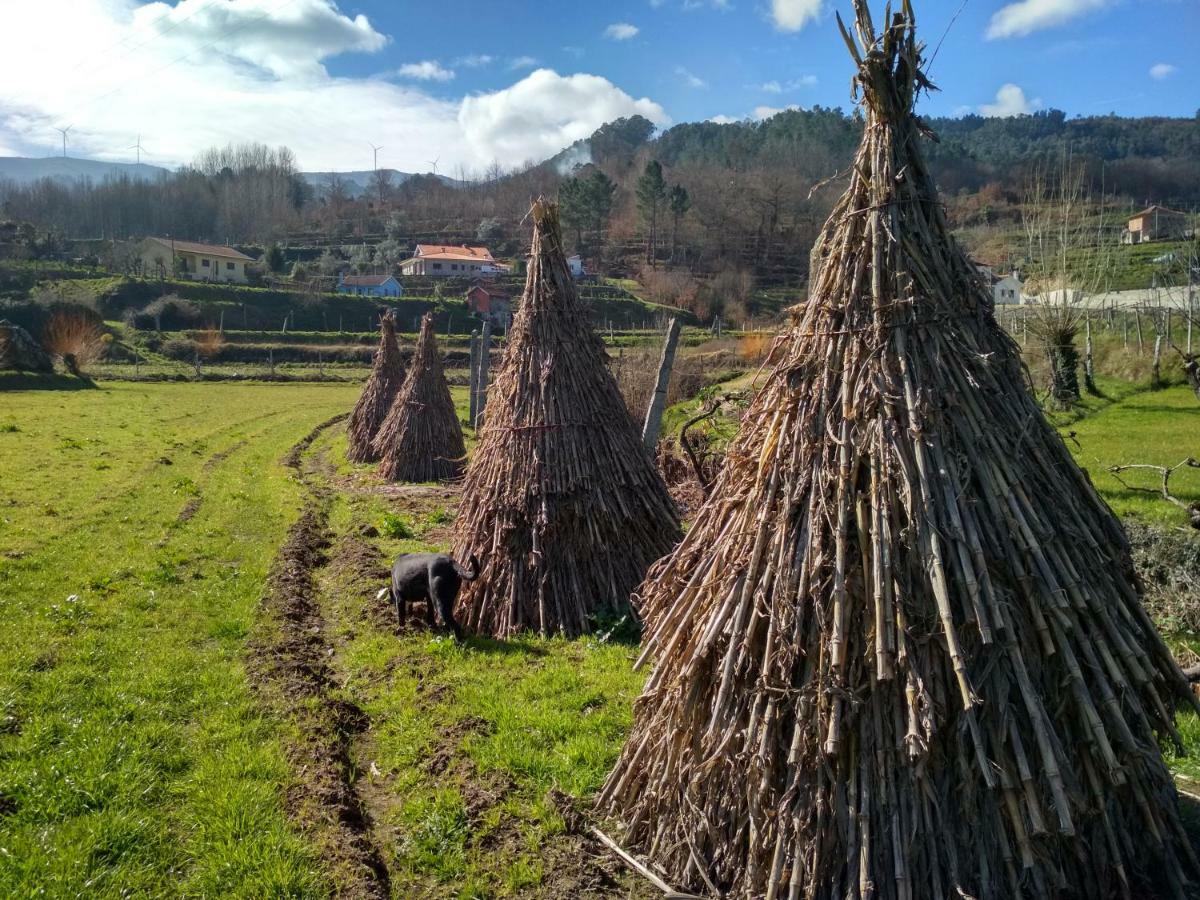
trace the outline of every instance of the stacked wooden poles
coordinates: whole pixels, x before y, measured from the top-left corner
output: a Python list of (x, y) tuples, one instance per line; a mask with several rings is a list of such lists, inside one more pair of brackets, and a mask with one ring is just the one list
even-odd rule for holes
[(388, 480), (418, 482), (451, 480), (462, 474), (466, 454), (462, 430), (445, 376), (434, 330), (432, 313), (426, 313), (423, 318), (410, 370), (376, 438), (374, 449), (380, 459), (379, 474)]
[(771, 352), (772, 372), (746, 416), (711, 496), (677, 550), (651, 570), (639, 592), (647, 622), (642, 659), (654, 659), (626, 746), (598, 799), (601, 809), (623, 820), (625, 840), (682, 889), (735, 898), (1081, 898), (1186, 896), (1196, 865), (1158, 741), (1179, 741), (1172, 709), (1192, 700), (1186, 682), (1142, 606), (1124, 532), (1025, 388), (1018, 350), (995, 322), (990, 298), (950, 232), (919, 146), (924, 128), (912, 111), (916, 91), (926, 86), (909, 3), (877, 37), (864, 0), (856, 0), (858, 48), (849, 37), (867, 121), (848, 187), (825, 226), (811, 298)]
[(609, 371), (605, 350), (578, 298), (564, 255), (556, 204), (539, 199), (531, 210), (534, 233), (525, 291), (507, 339), (502, 367), (488, 392), (479, 443), (467, 473), (453, 543), (456, 559), (477, 555), (483, 566), (481, 578), (463, 587), (457, 609), (458, 620), (478, 632), (504, 637), (523, 630), (574, 635), (590, 630), (599, 613), (620, 614), (628, 610), (628, 597), (651, 563), (670, 550), (681, 534), (673, 504)]
[(374, 447), (374, 441), (404, 381), (405, 372), (396, 337), (394, 315), (390, 311), (382, 317), (380, 343), (374, 357), (372, 370), (361, 394), (347, 421), (348, 459), (353, 462), (374, 462), (379, 458)]

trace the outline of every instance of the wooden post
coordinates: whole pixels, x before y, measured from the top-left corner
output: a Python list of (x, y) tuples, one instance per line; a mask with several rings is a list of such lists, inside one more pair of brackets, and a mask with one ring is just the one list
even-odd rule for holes
[(273, 348), (268, 348), (269, 368), (270, 373), (273, 377), (275, 374), (275, 368), (273, 358)]
[(477, 329), (471, 332), (469, 362), (469, 410), (468, 421), (474, 426), (477, 417), (478, 397), (478, 381), (479, 351), (480, 337)]
[(320, 378), (324, 379), (323, 359), (323, 355), (322, 351), (318, 348), (318, 358), (319, 374)]
[(477, 430), (483, 421), (486, 404), (489, 375), (491, 331), (491, 324), (489, 320), (485, 320), (482, 331), (480, 347), (477, 388), (478, 394), (476, 416), (473, 425)]
[(1163, 334), (1157, 334), (1155, 340), (1151, 379), (1151, 386), (1156, 389), (1162, 386), (1160, 365), (1161, 363), (1161, 350), (1163, 339)]
[(642, 438), (644, 446), (653, 454), (658, 441), (666, 401), (669, 382), (677, 347), (681, 324), (677, 317), (672, 317), (669, 322), (658, 369), (656, 386), (646, 413), (643, 428)]
[(1093, 344), (1090, 317), (1090, 312), (1085, 310), (1085, 358), (1084, 363), (1085, 387), (1089, 392), (1096, 393), (1097, 391), (1094, 380)]
[(1135, 330), (1137, 341), (1137, 349), (1140, 356), (1144, 348), (1143, 334), (1141, 326), (1140, 314), (1139, 310), (1135, 308), (1134, 310)]
[(224, 309), (222, 308), (220, 312), (218, 332), (223, 336), (224, 330), (223, 326), (224, 320)]
[(140, 376), (140, 356), (139, 351), (135, 348), (134, 352), (135, 354), (135, 376)]
[(1193, 324), (1193, 320), (1195, 315), (1194, 300), (1195, 289), (1189, 286), (1188, 290), (1187, 303), (1186, 338), (1186, 352), (1189, 357), (1192, 353), (1193, 343), (1192, 344)]
[(1022, 346), (1028, 346), (1028, 325), (1027, 320), (1028, 316), (1027, 311), (1023, 311), (1022, 318)]
[(1123, 346), (1127, 351), (1129, 344), (1128, 319), (1128, 315), (1123, 312), (1122, 315), (1123, 342)]

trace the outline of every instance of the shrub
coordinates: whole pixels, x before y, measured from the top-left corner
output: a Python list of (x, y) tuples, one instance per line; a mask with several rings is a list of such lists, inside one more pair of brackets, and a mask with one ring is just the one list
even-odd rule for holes
[(102, 357), (107, 346), (103, 329), (94, 319), (78, 311), (59, 309), (53, 313), (46, 327), (43, 337), (43, 343), (49, 353), (61, 358), (72, 374), (79, 374), (89, 365)]
[(392, 513), (386, 513), (383, 518), (381, 531), (386, 537), (401, 539), (410, 538), (414, 537), (414, 532), (406, 519), (402, 516)]

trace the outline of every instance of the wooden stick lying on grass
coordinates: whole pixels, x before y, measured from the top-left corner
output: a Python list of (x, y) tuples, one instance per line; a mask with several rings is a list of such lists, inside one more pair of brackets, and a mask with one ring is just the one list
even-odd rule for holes
[[(1188, 512), (1192, 527), (1200, 529), (1200, 502), (1186, 503), (1170, 493), (1170, 477), (1181, 468), (1200, 468), (1200, 461), (1193, 457), (1189, 457), (1170, 467), (1150, 464), (1128, 464), (1111, 466), (1108, 470), (1119, 483), (1127, 490), (1160, 495), (1165, 500)], [(1130, 484), (1120, 477), (1121, 472), (1135, 469), (1151, 470), (1160, 474), (1161, 482), (1159, 489), (1146, 488)]]

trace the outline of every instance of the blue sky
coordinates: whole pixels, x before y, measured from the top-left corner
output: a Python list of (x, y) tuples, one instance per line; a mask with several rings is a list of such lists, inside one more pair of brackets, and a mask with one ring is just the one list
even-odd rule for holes
[[(125, 161), (140, 134), (146, 161), (171, 166), (186, 162), (207, 146), (247, 140), (291, 146), (305, 169), (369, 169), (371, 142), (382, 146), (379, 164), (409, 171), (473, 171), (543, 159), (614, 117), (639, 113), (663, 127), (686, 120), (762, 118), (790, 105), (849, 107), (850, 62), (833, 20), (833, 9), (848, 10), (850, 0), (626, 0), (604, 4), (464, 0), (451, 4), (367, 0), (0, 0), (8, 40), (0, 65), (0, 155), (49, 155), (62, 145), (57, 129), (71, 125), (69, 153)], [(932, 49), (946, 35), (930, 74), (943, 89), (920, 107), (927, 115), (1010, 115), (1054, 107), (1070, 114), (1194, 115), (1200, 104), (1200, 1), (1186, 0), (915, 0), (919, 30)]]

